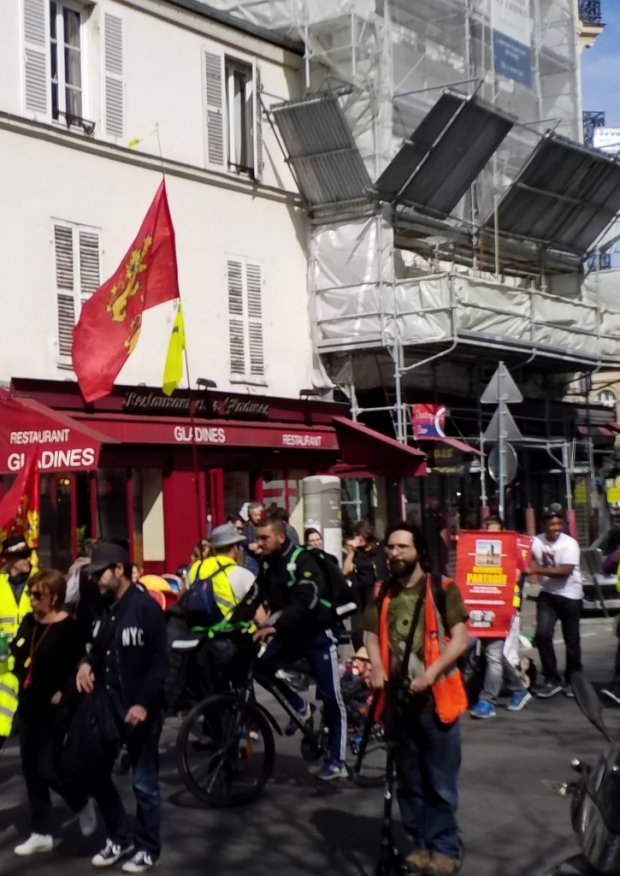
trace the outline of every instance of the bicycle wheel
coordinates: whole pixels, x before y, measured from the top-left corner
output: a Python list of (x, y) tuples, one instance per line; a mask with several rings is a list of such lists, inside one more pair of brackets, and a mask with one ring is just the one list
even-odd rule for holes
[(205, 699), (188, 714), (180, 728), (176, 742), (177, 765), (181, 779), (192, 794), (203, 803), (217, 807), (225, 807), (249, 802), (259, 794), (272, 773), (275, 750), (272, 730), (266, 717), (256, 705), (244, 701), (233, 694), (220, 694)]
[(356, 773), (354, 768), (357, 762), (361, 740), (361, 734), (349, 735), (347, 742), (347, 766), (352, 782), (361, 787), (374, 787), (381, 786), (385, 780), (387, 749), (384, 737), (383, 728), (380, 723), (375, 722), (371, 730), (359, 771)]

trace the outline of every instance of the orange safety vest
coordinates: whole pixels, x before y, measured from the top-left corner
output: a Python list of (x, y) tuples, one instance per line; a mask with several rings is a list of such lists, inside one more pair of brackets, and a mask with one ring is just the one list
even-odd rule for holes
[[(432, 687), (432, 692), (435, 704), (435, 710), (442, 723), (451, 724), (467, 710), (468, 702), (461, 674), (457, 666), (453, 666), (440, 676)], [(423, 660), (425, 668), (430, 667), (439, 657), (445, 647), (447, 637), (442, 620), (434, 599), (431, 574), (427, 574), (424, 610), (424, 631)], [(390, 675), (390, 651), (388, 629), (388, 614), (392, 596), (388, 592), (381, 602), (380, 609), (378, 635), (381, 659), (386, 675)], [(442, 578), (442, 586), (444, 590), (453, 581)]]

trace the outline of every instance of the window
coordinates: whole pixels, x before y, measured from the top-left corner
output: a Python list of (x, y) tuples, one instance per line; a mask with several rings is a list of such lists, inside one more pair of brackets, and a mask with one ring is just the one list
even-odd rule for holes
[(607, 389), (599, 392), (598, 395), (598, 400), (600, 404), (613, 409), (616, 405), (616, 397), (613, 391)]
[(52, 119), (65, 119), (69, 126), (82, 118), (82, 58), (80, 34), (81, 28), (81, 16), (79, 10), (67, 4), (50, 0), (50, 74)]
[(260, 78), (258, 66), (214, 51), (204, 51), (203, 56), (203, 65), (205, 108), (205, 148), (207, 165), (215, 169), (223, 169), (235, 173), (248, 175), (252, 178), (260, 178), (262, 171), (262, 138), (260, 104)]
[(232, 377), (250, 381), (257, 380), (262, 383), (265, 373), (263, 342), (262, 303), (262, 282), (260, 265), (242, 259), (230, 258), (227, 262), (227, 279), (229, 322), (230, 370)]
[(24, 18), (24, 53), (25, 109), (35, 117), (61, 122), (70, 127), (78, 127), (90, 134), (94, 131), (94, 123), (85, 118), (87, 107), (84, 88), (85, 54), (85, 22), (92, 8), (76, 0), (23, 0)]
[(240, 172), (253, 172), (253, 91), (252, 66), (226, 58), (225, 63), (226, 91), (226, 104), (228, 127), (228, 162), (229, 168)]
[(57, 302), (59, 365), (70, 366), (73, 329), (77, 321), (82, 305), (100, 284), (99, 232), (96, 230), (73, 224), (54, 222), (55, 281)]

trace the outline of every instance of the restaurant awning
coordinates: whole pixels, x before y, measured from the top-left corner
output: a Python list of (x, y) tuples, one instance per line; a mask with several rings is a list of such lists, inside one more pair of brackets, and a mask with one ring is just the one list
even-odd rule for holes
[(420, 476), (426, 474), (426, 456), (422, 451), (403, 444), (358, 422), (342, 417), (334, 417), (333, 419), (341, 451), (340, 457), (348, 465), (359, 465), (369, 472), (399, 476)]
[(299, 450), (326, 450), (335, 453), (339, 450), (335, 430), (328, 426), (300, 426), (289, 423), (249, 421), (210, 420), (195, 418), (193, 431), (189, 418), (159, 417), (154, 416), (142, 417), (124, 414), (91, 415), (81, 414), (77, 418), (82, 422), (87, 421), (96, 424), (97, 429), (109, 436), (110, 440), (126, 444), (185, 445), (191, 446), (194, 442), (199, 446), (265, 448)]
[(359, 423), (340, 417), (332, 417), (332, 425), (307, 425), (266, 421), (238, 421), (195, 419), (193, 432), (189, 419), (151, 416), (145, 417), (123, 414), (80, 414), (75, 417), (81, 422), (87, 421), (113, 441), (129, 445), (192, 445), (193, 439), (199, 446), (311, 451), (327, 451), (350, 471), (364, 472), (360, 476), (378, 476), (425, 475), (425, 453), (404, 445)]
[(0, 474), (9, 474), (17, 472), (22, 468), (29, 453), (37, 446), (39, 454), (39, 469), (43, 472), (89, 471), (97, 467), (101, 443), (110, 441), (107, 436), (65, 414), (56, 411), (33, 399), (22, 397), (13, 397), (5, 390), (0, 389)]

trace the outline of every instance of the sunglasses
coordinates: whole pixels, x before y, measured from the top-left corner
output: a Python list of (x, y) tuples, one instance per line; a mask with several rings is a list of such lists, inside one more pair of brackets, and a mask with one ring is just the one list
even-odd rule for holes
[(43, 595), (44, 594), (40, 591), (36, 590), (31, 590), (29, 593), (31, 599), (33, 598), (37, 599), (41, 599)]

